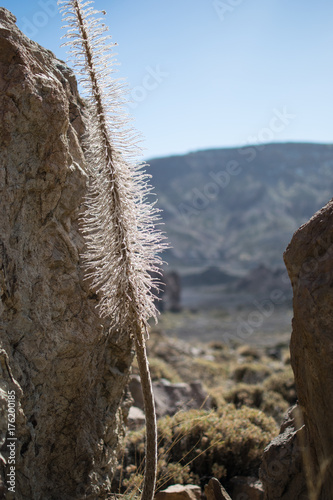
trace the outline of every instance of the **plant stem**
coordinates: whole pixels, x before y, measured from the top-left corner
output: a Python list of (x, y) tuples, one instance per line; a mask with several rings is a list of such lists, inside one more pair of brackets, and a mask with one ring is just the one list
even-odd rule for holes
[(156, 414), (149, 364), (146, 352), (145, 341), (145, 337), (141, 328), (137, 333), (135, 340), (137, 358), (141, 381), (144, 403), (146, 422), (146, 460), (145, 467), (144, 482), (141, 500), (150, 500), (153, 498), (155, 489), (157, 468), (157, 431)]

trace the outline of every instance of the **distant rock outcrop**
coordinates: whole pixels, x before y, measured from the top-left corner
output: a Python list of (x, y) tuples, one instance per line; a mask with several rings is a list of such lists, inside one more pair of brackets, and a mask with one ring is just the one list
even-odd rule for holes
[(15, 24), (15, 17), (6, 9), (0, 7), (0, 214), (0, 303), (1, 325), (0, 350), (0, 471), (3, 479), (12, 473), (16, 500), (97, 498), (109, 491), (119, 436), (122, 431), (122, 417), (119, 408), (132, 359), (131, 344), (119, 344), (115, 335), (108, 335), (108, 323), (100, 319), (96, 310), (97, 298), (84, 279), (80, 258), (84, 243), (78, 227), (79, 215), (86, 189), (87, 178), (84, 172), (84, 159), (80, 139), (84, 131), (82, 115), (84, 104), (78, 94), (76, 80), (71, 70), (51, 53), (23, 35)]
[(292, 292), (286, 271), (282, 268), (278, 269), (271, 269), (262, 264), (261, 265), (251, 270), (245, 277), (238, 280), (231, 286), (232, 290), (236, 292), (254, 294), (252, 295), (267, 297), (276, 290), (283, 294), (284, 299), (282, 303), (285, 306), (290, 300), (292, 296)]
[(211, 266), (206, 269), (200, 272), (187, 274), (182, 277), (182, 284), (185, 286), (196, 286), (207, 285), (228, 284), (234, 282), (237, 278), (234, 276), (224, 272), (219, 267)]
[(165, 293), (162, 300), (164, 306), (163, 310), (169, 310), (173, 312), (179, 312), (181, 308), (181, 282), (179, 274), (175, 270), (164, 274), (163, 279), (165, 282)]

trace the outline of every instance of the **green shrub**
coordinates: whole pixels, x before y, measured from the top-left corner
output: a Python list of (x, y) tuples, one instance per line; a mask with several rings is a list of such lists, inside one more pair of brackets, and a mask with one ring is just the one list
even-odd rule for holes
[(208, 387), (214, 387), (224, 382), (227, 378), (227, 368), (225, 365), (218, 362), (203, 358), (194, 358), (191, 364), (191, 368), (192, 380), (195, 373), (195, 379), (201, 380)]
[(271, 375), (272, 371), (267, 365), (260, 363), (245, 363), (237, 366), (234, 370), (232, 374), (232, 378), (237, 382), (243, 382), (249, 384), (255, 384), (261, 382)]
[(288, 366), (281, 372), (272, 374), (264, 383), (265, 390), (270, 390), (278, 393), (291, 405), (295, 404), (297, 400), (297, 397), (293, 372), (290, 366)]
[(274, 418), (278, 425), (281, 425), (284, 417), (290, 405), (282, 396), (282, 395), (276, 392), (272, 391), (264, 391), (263, 395), (263, 399), (260, 408), (265, 414)]
[(240, 345), (236, 350), (237, 354), (242, 357), (251, 359), (252, 360), (256, 359), (257, 360), (261, 358), (260, 354), (257, 349), (252, 346), (246, 345)]
[(225, 393), (226, 391), (224, 385), (215, 387), (209, 389), (209, 395), (211, 398), (212, 406), (215, 410), (222, 407), (226, 406)]
[(265, 413), (266, 415), (274, 418), (279, 425), (282, 421), (283, 417), (289, 406), (288, 402), (278, 393), (268, 390), (270, 391), (265, 390), (262, 386), (246, 384), (238, 384), (223, 395), (227, 402), (234, 404), (236, 408), (240, 408), (246, 406), (259, 409)]
[[(256, 475), (260, 464), (263, 450), (277, 432), (276, 422), (259, 410), (245, 407), (236, 410), (233, 405), (227, 405), (215, 411), (193, 410), (186, 412), (180, 412), (172, 417), (165, 417), (158, 422), (159, 462), (158, 460), (158, 489), (162, 489), (176, 482), (181, 483), (198, 482), (200, 477), (214, 474), (219, 480), (227, 480), (237, 475)], [(120, 488), (123, 492), (125, 487), (131, 484), (138, 488), (138, 475), (142, 472), (140, 467), (144, 454), (144, 431), (128, 433), (122, 468), (125, 478)], [(137, 464), (127, 475), (128, 464)]]
[(178, 375), (175, 369), (169, 364), (159, 358), (152, 357), (149, 360), (151, 376), (152, 380), (158, 380), (162, 378), (169, 380), (172, 383), (177, 383), (181, 382), (181, 378)]
[(241, 408), (242, 406), (246, 406), (259, 409), (262, 403), (263, 397), (263, 388), (257, 385), (240, 383), (236, 385), (230, 390), (224, 394), (224, 397), (227, 402), (234, 404), (236, 408)]

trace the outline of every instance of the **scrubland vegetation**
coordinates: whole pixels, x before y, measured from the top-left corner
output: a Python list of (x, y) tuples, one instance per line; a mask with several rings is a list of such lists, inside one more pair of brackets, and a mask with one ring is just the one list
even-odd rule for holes
[[(187, 342), (172, 337), (155, 328), (149, 343), (149, 355), (153, 382), (163, 378), (173, 383), (201, 381), (210, 400), (210, 409), (180, 410), (174, 415), (161, 418), (158, 422), (158, 467), (157, 490), (165, 489), (169, 485), (177, 483), (202, 485), (210, 476), (216, 476), (225, 486), (235, 476), (257, 476), (264, 448), (278, 433), (285, 411), (297, 400), (287, 344), (258, 348), (237, 343), (227, 345), (217, 340), (207, 343)], [(143, 478), (144, 446), (144, 429), (127, 432), (124, 448), (121, 453), (118, 470), (114, 484), (115, 490), (134, 496), (139, 493)], [(138, 372), (134, 363), (133, 374)]]

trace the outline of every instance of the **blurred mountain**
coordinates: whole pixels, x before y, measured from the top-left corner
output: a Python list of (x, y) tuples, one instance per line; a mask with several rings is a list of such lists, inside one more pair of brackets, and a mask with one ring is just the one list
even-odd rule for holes
[(158, 198), (158, 205), (163, 211), (164, 229), (172, 246), (163, 256), (172, 269), (176, 269), (191, 282), (195, 281), (193, 273), (209, 271), (208, 281), (224, 281), (223, 275), (214, 269), (241, 277), (261, 265), (274, 269), (283, 268), (282, 255), (295, 230), (331, 199), (333, 191), (333, 145), (302, 143), (275, 144), (200, 151), (180, 156), (152, 159), (147, 171), (153, 175), (152, 183)]

